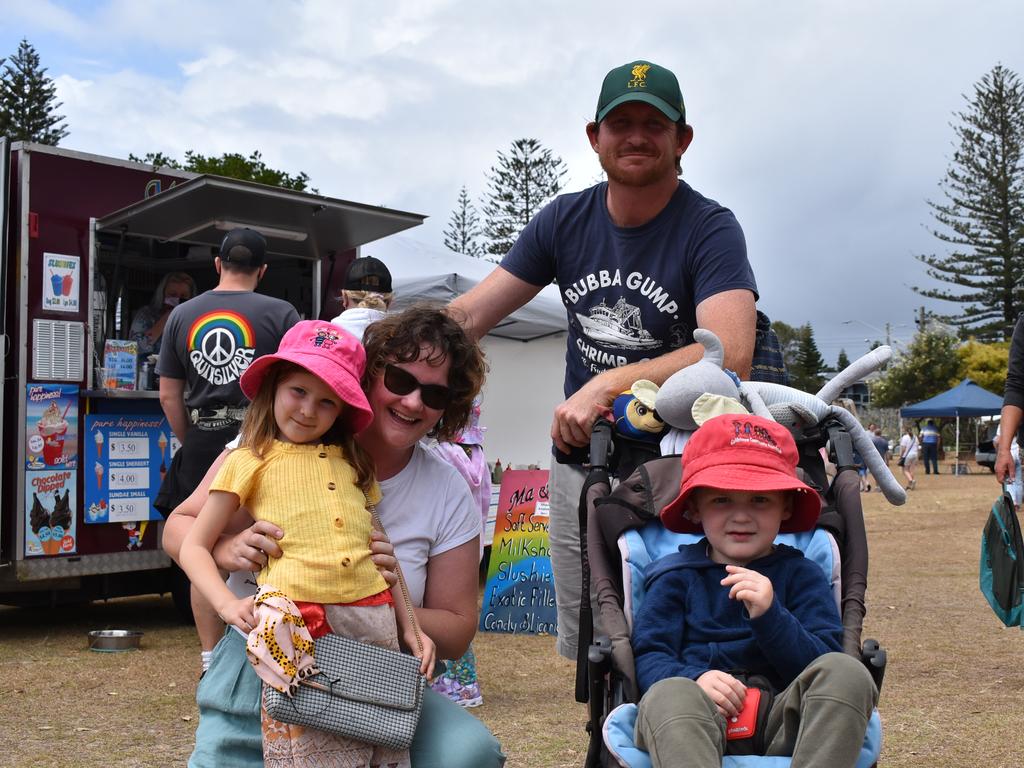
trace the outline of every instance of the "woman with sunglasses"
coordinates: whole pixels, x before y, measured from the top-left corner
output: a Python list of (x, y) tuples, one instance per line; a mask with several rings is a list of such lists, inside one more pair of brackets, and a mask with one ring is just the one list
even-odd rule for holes
[[(402, 568), (423, 630), (435, 641), (439, 657), (460, 658), (476, 631), (480, 518), (462, 476), (419, 443), (429, 433), (443, 440), (458, 434), (468, 422), (473, 400), (483, 382), (486, 367), (478, 346), (467, 338), (458, 323), (439, 309), (415, 307), (370, 325), (363, 337), (368, 360), (363, 384), (375, 421), (359, 435), (359, 443), (372, 456), (382, 495), (378, 510)], [(190, 768), (221, 764), (262, 766), (259, 714), (259, 680), (244, 657), (244, 641), (228, 628), (196, 693), (201, 713)], [(479, 720), (436, 691), (426, 690), (422, 715), (410, 753), (412, 768), (487, 768), (505, 763), (498, 742)], [(244, 582), (270, 558), (281, 555), (276, 541), (288, 533), (260, 522), (250, 525), (241, 517), (234, 536), (225, 536), (213, 552), (220, 567), (232, 573), (228, 584), (240, 590), (253, 588)], [(163, 546), (174, 558), (201, 505), (223, 457), (217, 461), (191, 497), (173, 512), (165, 526)], [(374, 560), (382, 568), (393, 568), (392, 547), (385, 541), (373, 542)]]

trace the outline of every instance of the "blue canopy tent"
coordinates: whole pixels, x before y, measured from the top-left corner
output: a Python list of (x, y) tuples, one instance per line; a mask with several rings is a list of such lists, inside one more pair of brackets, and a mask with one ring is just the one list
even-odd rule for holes
[(965, 379), (956, 386), (927, 400), (901, 408), (900, 413), (901, 418), (923, 418), (927, 417), (956, 418), (956, 454), (959, 459), (960, 417), (981, 416), (994, 415), (1000, 413), (1002, 406), (1002, 398), (978, 385), (969, 379)]

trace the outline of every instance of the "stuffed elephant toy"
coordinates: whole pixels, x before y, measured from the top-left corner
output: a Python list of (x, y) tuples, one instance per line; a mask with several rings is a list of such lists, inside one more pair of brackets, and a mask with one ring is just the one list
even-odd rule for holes
[(846, 387), (879, 368), (891, 358), (891, 348), (881, 345), (860, 358), (838, 374), (814, 395), (783, 385), (765, 382), (739, 381), (723, 367), (724, 350), (718, 336), (705, 329), (696, 329), (693, 338), (706, 349), (701, 360), (675, 373), (661, 386), (656, 398), (656, 410), (665, 422), (678, 430), (692, 431), (710, 415), (723, 412), (736, 412), (737, 403), (749, 412), (795, 428), (814, 426), (830, 415), (840, 422), (851, 436), (854, 445), (888, 501), (897, 506), (906, 502), (906, 493), (875, 448), (867, 432), (852, 413), (831, 403)]

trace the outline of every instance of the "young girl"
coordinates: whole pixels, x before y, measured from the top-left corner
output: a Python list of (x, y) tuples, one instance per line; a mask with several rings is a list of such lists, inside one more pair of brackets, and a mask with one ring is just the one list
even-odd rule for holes
[[(312, 638), (331, 632), (397, 649), (396, 614), (405, 646), (417, 651), (416, 637), (404, 610), (394, 611), (392, 594), (370, 559), (371, 516), (366, 508), (380, 499), (371, 460), (353, 439), (374, 417), (359, 383), (365, 368), (365, 350), (351, 334), (323, 321), (302, 321), (286, 333), (276, 354), (263, 356), (252, 363), (239, 380), (243, 391), (252, 401), (241, 429), (241, 446), (230, 454), (213, 482), (209, 498), (181, 547), (180, 562), (192, 581), (225, 621), (248, 635), (249, 660), (266, 683), (277, 688), (290, 687), (308, 670), (308, 659), (296, 669), (275, 667), (266, 645), (273, 643), (273, 626), (280, 614), (273, 615), (271, 593), (287, 595), (302, 615), (294, 619), (297, 628), (305, 626)], [(265, 766), (409, 766), (408, 754), (339, 738), (327, 733), (274, 721), (263, 711), (263, 737)], [(269, 520), (289, 533), (280, 543), (282, 557), (270, 560), (257, 577), (260, 589), (255, 598), (237, 599), (222, 580), (210, 552), (234, 513), (244, 504), (255, 520)], [(429, 675), (433, 667), (434, 645), (422, 632), (422, 672)]]

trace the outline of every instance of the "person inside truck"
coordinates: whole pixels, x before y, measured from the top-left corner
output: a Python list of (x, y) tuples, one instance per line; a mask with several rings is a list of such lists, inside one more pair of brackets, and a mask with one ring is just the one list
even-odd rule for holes
[(172, 309), (176, 306), (194, 297), (196, 293), (196, 284), (191, 276), (182, 272), (172, 272), (165, 275), (158, 284), (149, 303), (140, 308), (134, 315), (130, 326), (129, 339), (137, 342), (139, 359), (144, 358), (152, 354), (159, 354), (164, 327)]
[[(377, 539), (371, 547), (375, 564), (394, 570), (393, 551), (397, 554), (423, 631), (435, 641), (440, 657), (459, 659), (476, 632), (480, 518), (465, 481), (457, 471), (419, 443), (428, 433), (446, 441), (463, 431), (486, 371), (482, 353), (453, 318), (438, 309), (415, 307), (370, 325), (365, 332), (366, 372), (362, 384), (376, 419), (357, 439), (372, 457), (382, 496), (377, 510), (393, 544)], [(229, 764), (255, 767), (263, 765), (260, 717), (260, 680), (245, 657), (245, 637), (229, 626), (212, 654), (210, 666), (196, 690), (200, 716), (190, 768)], [(428, 687), (417, 732), (410, 750), (412, 768), (497, 768), (505, 762), (499, 743), (482, 722), (451, 700)], [(252, 572), (260, 570), (269, 558), (282, 555), (277, 541), (288, 534), (265, 520), (253, 524), (247, 513), (238, 516), (234, 535), (223, 535), (212, 553), (220, 568), (230, 573), (228, 585), (239, 596), (256, 592)], [(206, 500), (212, 482), (227, 452), (212, 465), (196, 491), (172, 512), (164, 528), (163, 547), (176, 560), (182, 543)]]

